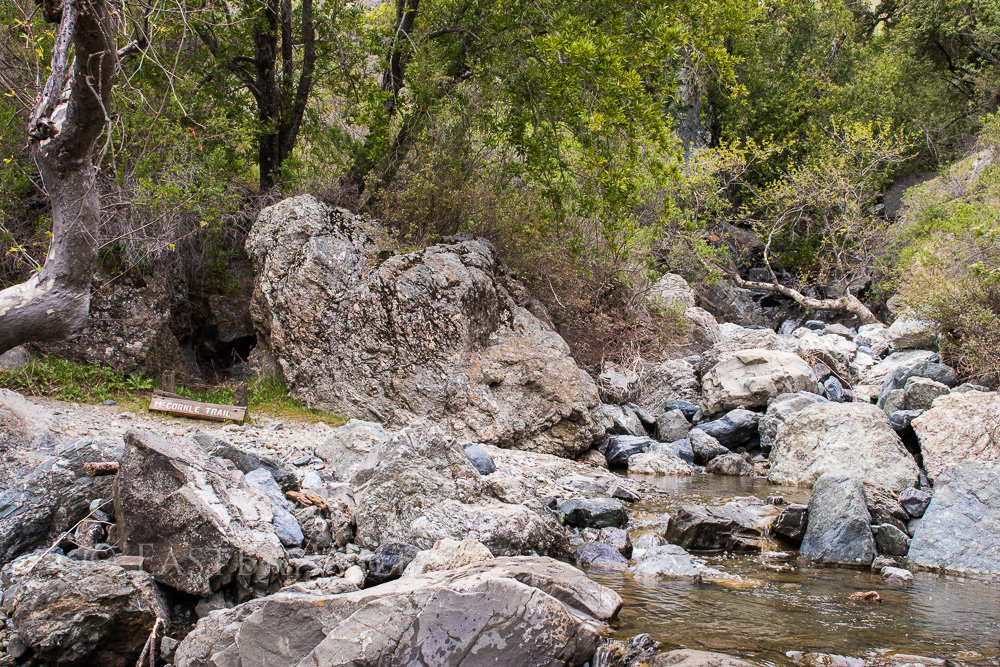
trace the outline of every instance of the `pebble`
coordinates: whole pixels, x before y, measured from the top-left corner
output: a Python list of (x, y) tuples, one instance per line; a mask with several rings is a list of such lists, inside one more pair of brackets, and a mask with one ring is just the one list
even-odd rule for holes
[(102, 403), (107, 406), (112, 406), (117, 405), (117, 402), (113, 400), (106, 400)]

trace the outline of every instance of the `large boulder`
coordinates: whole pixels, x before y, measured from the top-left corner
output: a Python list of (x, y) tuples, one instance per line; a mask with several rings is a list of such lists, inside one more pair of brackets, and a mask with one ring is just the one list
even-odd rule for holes
[(737, 353), (746, 350), (764, 350), (790, 352), (796, 352), (796, 345), (786, 336), (781, 336), (769, 329), (760, 329), (746, 328), (735, 325), (725, 325), (726, 333), (718, 343), (701, 355), (696, 366), (696, 371), (699, 377), (703, 377), (719, 363)]
[[(87, 437), (72, 439), (57, 447), (53, 456), (49, 457), (0, 495), (0, 564), (5, 563), (22, 554), (52, 542), (54, 538), (72, 528), (89, 514), (91, 502), (98, 499), (111, 499), (115, 477), (102, 476), (92, 477), (85, 474), (84, 467), (87, 462), (107, 462), (120, 460), (125, 445), (120, 438), (101, 438)], [(111, 507), (109, 501), (104, 509)]]
[(62, 439), (58, 421), (51, 411), (28, 400), (22, 395), (8, 389), (0, 389), (0, 490), (7, 488), (18, 478), (30, 472), (32, 468), (54, 452), (54, 448)]
[(648, 363), (641, 366), (638, 383), (639, 390), (636, 401), (640, 406), (654, 415), (658, 415), (670, 409), (667, 405), (667, 401), (678, 400), (697, 403), (700, 396), (700, 384), (696, 376), (694, 366), (681, 358), (657, 363)]
[(933, 498), (918, 525), (908, 553), (909, 562), (917, 566), (967, 574), (1000, 575), (1000, 462), (967, 461), (952, 466), (937, 478)]
[(423, 415), (435, 419), (447, 432), (467, 442), (494, 443), (503, 446), (571, 456), (585, 451), (605, 434), (596, 384), (573, 360), (565, 341), (549, 326), (516, 302), (514, 287), (508, 283), (492, 245), (483, 239), (455, 238), (448, 243), (386, 258), (376, 239), (380, 233), (374, 224), (301, 195), (263, 210), (251, 230), (246, 245), (257, 276), (251, 310), (260, 335), (278, 361), (292, 395), (314, 407), (400, 427)]
[(869, 566), (875, 557), (875, 545), (871, 527), (871, 519), (866, 502), (865, 488), (860, 480), (839, 473), (825, 473), (816, 480), (808, 507), (807, 526), (799, 554), (803, 560), (827, 564)]
[(780, 395), (769, 404), (765, 414), (761, 417), (758, 426), (758, 432), (761, 448), (768, 454), (774, 443), (778, 427), (794, 414), (815, 403), (827, 403), (829, 400), (817, 394), (805, 392)]
[(31, 556), (15, 561), (2, 575), (4, 587), (3, 603), (9, 614), (11, 627), (36, 658), (49, 665), (88, 665), (117, 666), (134, 665), (157, 619), (169, 622), (170, 616), (167, 602), (150, 574), (142, 571), (128, 571), (108, 561), (81, 561), (50, 553), (41, 557)]
[(169, 440), (152, 433), (132, 429), (126, 435), (126, 445), (114, 491), (114, 506), (120, 534), (119, 546), (125, 554), (144, 557), (146, 569), (160, 582), (203, 598), (225, 589), (237, 601), (277, 590), (284, 575), (286, 556), (274, 527), (270, 501), (251, 489), (241, 473), (208, 456), (190, 440)]
[[(760, 552), (765, 545), (763, 537), (769, 523), (762, 518), (762, 514), (753, 508), (734, 503), (728, 503), (721, 506), (691, 505), (682, 506), (670, 519), (665, 537), (671, 543), (692, 551), (713, 551), (720, 550), (736, 552)], [(776, 515), (777, 511), (768, 505), (768, 510)]]
[(781, 394), (805, 391), (816, 393), (818, 388), (810, 366), (795, 354), (775, 350), (755, 349), (745, 349), (723, 359), (702, 377), (703, 398), (702, 405), (704, 412), (710, 416), (738, 408), (765, 408), (770, 400)]
[(485, 544), (495, 555), (515, 555), (532, 552), (543, 554), (562, 554), (568, 550), (567, 536), (551, 511), (532, 498), (526, 502), (530, 505), (505, 503), (495, 497), (487, 480), (471, 464), (460, 445), (435, 424), (424, 419), (399, 432), (373, 452), (367, 469), (355, 478), (360, 485), (356, 490), (357, 543), (371, 550), (386, 542), (404, 542), (429, 550), (438, 540), (449, 538), (459, 540), (470, 538)]
[(916, 349), (937, 349), (938, 327), (934, 322), (923, 320), (901, 318), (894, 321), (888, 329), (888, 333), (892, 347), (896, 351)]
[(925, 469), (931, 478), (936, 478), (951, 466), (967, 459), (990, 461), (1000, 459), (1000, 439), (996, 436), (1000, 425), (1000, 394), (993, 392), (970, 391), (953, 393), (936, 398), (932, 408), (910, 422), (919, 441)]
[(491, 665), (580, 665), (590, 659), (607, 627), (604, 623), (615, 615), (623, 602), (615, 592), (594, 582), (573, 566), (546, 558), (526, 557), (493, 559), (452, 570), (431, 572), (351, 593), (325, 596), (303, 592), (282, 592), (203, 618), (176, 650), (175, 667), (208, 667), (212, 665), (266, 665), (270, 667), (292, 667), (304, 665), (435, 665), (439, 667), (475, 667)]
[(773, 484), (811, 485), (824, 473), (835, 472), (850, 475), (870, 487), (881, 487), (896, 493), (914, 485), (920, 473), (915, 462), (892, 427), (886, 414), (873, 405), (858, 403), (816, 403), (803, 408), (789, 417), (778, 427), (770, 457), (771, 468), (768, 479)]

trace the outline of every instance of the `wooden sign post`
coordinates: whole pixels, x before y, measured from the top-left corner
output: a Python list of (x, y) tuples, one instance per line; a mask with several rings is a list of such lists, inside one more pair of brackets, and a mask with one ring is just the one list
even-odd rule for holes
[(243, 421), (247, 410), (246, 406), (235, 406), (205, 403), (192, 400), (173, 394), (155, 389), (149, 408), (152, 411), (160, 411), (180, 416), (221, 421)]

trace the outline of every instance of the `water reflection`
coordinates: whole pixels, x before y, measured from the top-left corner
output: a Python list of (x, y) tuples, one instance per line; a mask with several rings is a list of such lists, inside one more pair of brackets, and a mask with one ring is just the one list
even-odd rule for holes
[[(734, 589), (712, 584), (685, 584), (662, 580), (636, 579), (625, 573), (590, 571), (590, 576), (621, 593), (626, 602), (613, 628), (615, 637), (623, 638), (646, 631), (668, 649), (681, 647), (738, 654), (768, 665), (787, 665), (786, 650), (826, 652), (872, 659), (890, 653), (905, 653), (970, 662), (977, 660), (1000, 666), (1000, 586), (995, 582), (916, 572), (912, 585), (900, 589), (886, 586), (883, 579), (872, 571), (803, 567), (794, 563), (786, 571), (773, 571), (760, 556), (707, 556), (710, 566), (761, 582), (757, 588)], [(663, 511), (690, 502), (721, 502), (736, 496), (783, 495), (789, 502), (808, 502), (808, 491), (770, 487), (764, 481), (698, 475), (693, 478), (664, 480), (661, 487), (670, 494), (635, 508), (638, 513)], [(879, 604), (849, 601), (851, 592), (877, 590), (884, 600)]]

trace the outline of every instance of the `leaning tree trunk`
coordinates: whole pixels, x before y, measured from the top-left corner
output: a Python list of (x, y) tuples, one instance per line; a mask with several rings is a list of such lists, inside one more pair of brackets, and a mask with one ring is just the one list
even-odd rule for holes
[[(0, 353), (25, 342), (63, 339), (82, 328), (89, 317), (90, 287), (97, 262), (96, 238), (100, 213), (94, 159), (96, 145), (108, 122), (112, 86), (118, 67), (113, 25), (107, 0), (46, 0), (43, 8), (46, 20), (59, 24), (51, 62), (51, 74), (31, 116), (28, 129), (30, 147), (52, 206), (52, 241), (43, 267), (27, 281), (0, 291)], [(69, 63), (71, 44), (75, 59)]]

